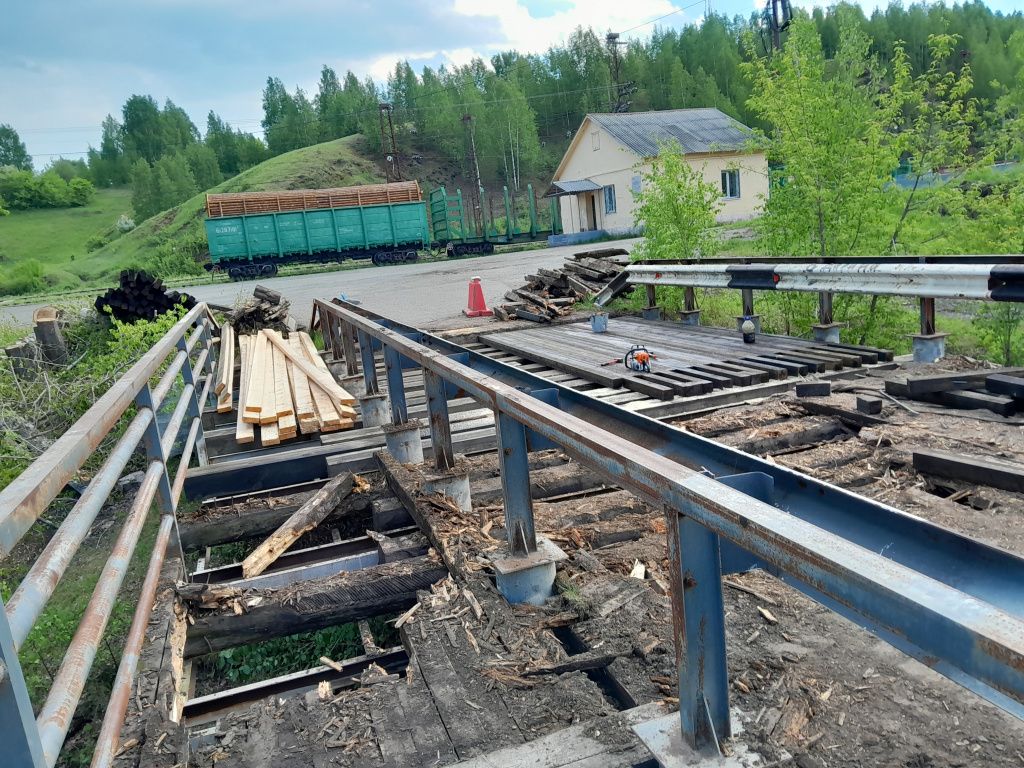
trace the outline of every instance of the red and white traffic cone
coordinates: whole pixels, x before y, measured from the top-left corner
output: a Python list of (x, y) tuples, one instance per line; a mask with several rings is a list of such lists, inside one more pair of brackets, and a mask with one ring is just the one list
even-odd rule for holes
[(487, 307), (482, 289), (481, 281), (479, 277), (472, 277), (469, 283), (468, 290), (468, 307), (462, 311), (466, 316), (470, 317), (493, 316), (493, 311)]

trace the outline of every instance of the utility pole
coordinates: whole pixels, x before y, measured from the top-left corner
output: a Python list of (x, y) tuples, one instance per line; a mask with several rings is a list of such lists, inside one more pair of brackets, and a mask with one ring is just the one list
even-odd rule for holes
[(475, 127), (472, 115), (468, 114), (464, 114), (462, 120), (467, 129), (476, 181), (474, 197), (478, 200), (475, 206), (474, 217), (476, 220), (479, 214), (479, 221), (482, 231), (483, 225), (483, 216), (481, 195), (482, 183), (475, 141)]
[(610, 104), (610, 111), (614, 113), (628, 112), (631, 102), (627, 101), (627, 97), (635, 91), (634, 83), (621, 83), (621, 65), (618, 46), (627, 44), (623, 41), (619, 41), (620, 33), (608, 32), (606, 36), (606, 44), (609, 50), (611, 60), (612, 90), (613, 88), (612, 100)]
[(771, 33), (773, 51), (781, 50), (781, 32), (789, 26), (792, 20), (792, 13), (790, 0), (767, 0), (766, 7), (762, 15), (764, 23), (768, 26)]
[(401, 174), (398, 159), (397, 146), (392, 117), (393, 105), (389, 103), (380, 103), (379, 108), (381, 139), (381, 146), (386, 150), (387, 169), (386, 176), (388, 181), (401, 181)]

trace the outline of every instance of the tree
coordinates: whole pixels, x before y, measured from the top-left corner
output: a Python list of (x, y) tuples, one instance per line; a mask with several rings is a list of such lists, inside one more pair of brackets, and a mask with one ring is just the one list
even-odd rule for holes
[(207, 190), (219, 184), (223, 178), (219, 167), (217, 155), (211, 147), (197, 143), (189, 146), (184, 152), (184, 156), (198, 190)]
[(93, 181), (99, 186), (107, 186), (126, 183), (130, 178), (130, 164), (124, 154), (123, 131), (119, 122), (112, 115), (107, 115), (102, 124), (101, 143), (98, 151), (90, 147), (88, 153), (88, 162)]
[(162, 127), (162, 140), (161, 153), (165, 154), (180, 151), (195, 143), (199, 140), (198, 130), (185, 111), (168, 99), (165, 104), (160, 116)]
[(135, 214), (135, 218), (139, 221), (145, 220), (161, 210), (159, 197), (152, 167), (145, 160), (140, 158), (133, 163), (131, 170), (132, 207)]
[(87, 179), (80, 177), (72, 178), (68, 184), (68, 202), (74, 206), (85, 206), (92, 200), (95, 194), (95, 189), (92, 183)]
[(638, 247), (640, 258), (659, 259), (671, 259), (714, 256), (720, 243), (714, 229), (720, 205), (721, 189), (705, 181), (702, 171), (693, 168), (687, 160), (678, 142), (674, 140), (660, 146), (659, 154), (653, 159), (649, 170), (641, 169), (642, 189), (636, 196), (635, 224), (644, 228), (645, 239)]
[(154, 166), (154, 177), (160, 206), (159, 210), (165, 210), (177, 205), (197, 193), (198, 189), (187, 160), (180, 154), (162, 156)]
[(127, 100), (122, 109), (123, 121), (122, 131), (124, 152), (132, 160), (140, 157), (150, 163), (154, 163), (164, 153), (166, 137), (161, 112), (155, 100), (150, 96), (133, 95)]
[(78, 159), (73, 160), (65, 158), (58, 158), (52, 162), (47, 170), (55, 173), (61, 177), (66, 182), (70, 182), (76, 178), (88, 179), (90, 174), (89, 168), (87, 164), (84, 160)]
[(19, 170), (32, 171), (32, 160), (18, 134), (13, 127), (3, 123), (0, 127), (0, 166), (11, 166)]

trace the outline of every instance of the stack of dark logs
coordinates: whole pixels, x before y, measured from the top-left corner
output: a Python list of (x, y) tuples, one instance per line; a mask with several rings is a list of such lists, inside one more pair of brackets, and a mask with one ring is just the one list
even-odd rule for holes
[(253, 297), (236, 306), (228, 315), (230, 323), (238, 333), (249, 334), (265, 329), (272, 329), (284, 332), (295, 330), (294, 322), (289, 318), (289, 302), (283, 299), (279, 292), (257, 285), (254, 290)]
[(108, 307), (111, 315), (122, 322), (134, 322), (141, 319), (151, 320), (175, 307), (182, 305), (189, 309), (193, 308), (197, 302), (193, 296), (173, 290), (166, 290), (161, 279), (155, 278), (143, 271), (135, 270), (123, 270), (120, 274), (118, 287), (109, 289), (95, 299), (95, 308), (103, 314)]
[(629, 262), (628, 251), (621, 248), (610, 248), (576, 253), (565, 262), (561, 269), (541, 269), (525, 277), (527, 283), (520, 288), (507, 292), (504, 298), (509, 302), (493, 307), (494, 315), (501, 320), (523, 319), (538, 322), (549, 322), (555, 318), (572, 313), (574, 305), (597, 293), (609, 282), (622, 271)]

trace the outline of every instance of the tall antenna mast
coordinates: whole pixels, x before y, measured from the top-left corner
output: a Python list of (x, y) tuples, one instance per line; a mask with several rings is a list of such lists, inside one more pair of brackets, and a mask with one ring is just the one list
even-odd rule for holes
[(381, 138), (381, 146), (386, 152), (386, 175), (387, 181), (401, 181), (401, 174), (398, 159), (397, 145), (392, 118), (393, 105), (389, 103), (380, 103), (379, 107)]
[(608, 32), (606, 36), (606, 41), (611, 57), (612, 92), (612, 98), (609, 111), (615, 113), (627, 112), (631, 103), (626, 98), (636, 90), (633, 83), (621, 83), (621, 64), (618, 50), (620, 45), (626, 45), (625, 41), (620, 41), (620, 33)]

